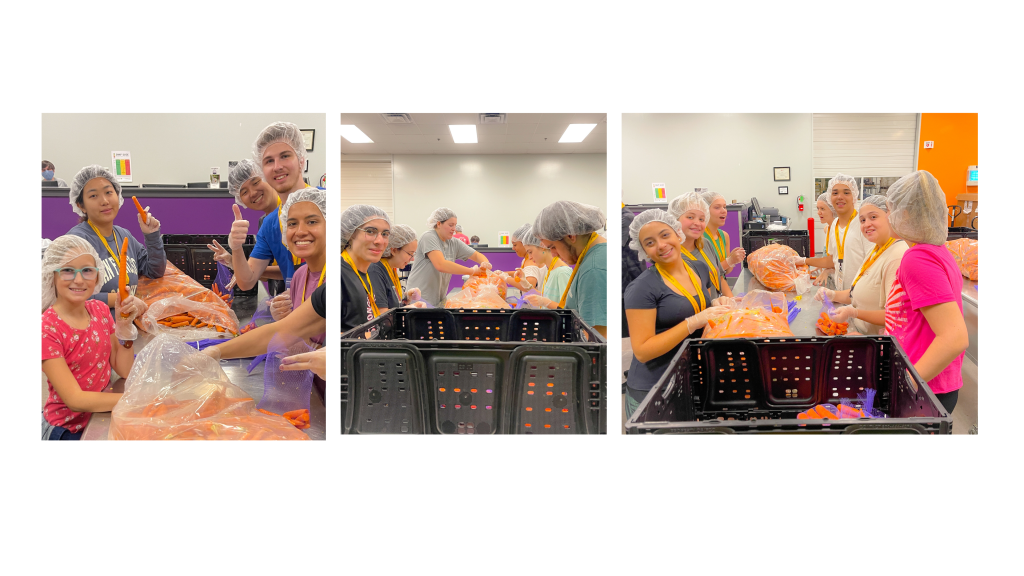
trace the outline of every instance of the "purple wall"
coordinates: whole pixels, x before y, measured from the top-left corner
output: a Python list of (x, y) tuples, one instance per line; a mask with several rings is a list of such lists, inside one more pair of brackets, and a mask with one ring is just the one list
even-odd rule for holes
[[(743, 204), (737, 205), (727, 205), (728, 212), (726, 221), (722, 228), (729, 235), (730, 241), (730, 251), (735, 248), (742, 246), (741, 229), (741, 225), (740, 221)], [(726, 276), (730, 278), (736, 278), (742, 273), (743, 267), (742, 263), (733, 268)]]
[[(160, 220), (162, 234), (228, 234), (234, 216), (231, 207), (235, 200), (230, 197), (183, 197), (179, 198), (139, 197), (142, 207), (150, 206), (150, 214)], [(67, 197), (42, 197), (42, 238), (54, 239), (65, 234), (79, 222), (79, 217), (72, 210)], [(142, 243), (143, 237), (138, 222), (138, 213), (128, 193), (114, 223), (126, 229)], [(243, 208), (242, 216), (249, 220), (249, 234), (255, 234), (261, 213)]]

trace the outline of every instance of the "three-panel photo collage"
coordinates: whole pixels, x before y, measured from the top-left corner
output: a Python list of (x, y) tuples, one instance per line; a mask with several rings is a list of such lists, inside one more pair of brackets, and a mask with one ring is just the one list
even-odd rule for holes
[[(42, 113), (42, 313), (41, 438), (45, 440), (308, 440), (339, 442), (352, 435), (713, 435), (978, 434), (978, 115), (974, 113), (412, 113)], [(616, 175), (609, 178), (609, 151), (615, 150)]]

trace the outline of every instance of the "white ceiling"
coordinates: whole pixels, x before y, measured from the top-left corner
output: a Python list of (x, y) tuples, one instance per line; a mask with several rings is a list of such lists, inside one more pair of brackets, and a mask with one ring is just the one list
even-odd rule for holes
[[(474, 113), (458, 114), (410, 114), (414, 124), (386, 124), (381, 114), (341, 114), (340, 124), (356, 126), (375, 142), (371, 144), (353, 144), (341, 137), (341, 151), (343, 155), (356, 154), (539, 154), (562, 153), (605, 153), (607, 132), (606, 114), (574, 114), (570, 113), (536, 114), (506, 113), (506, 124), (479, 125), (479, 114)], [(477, 124), (478, 144), (454, 144), (448, 124)], [(583, 142), (558, 144), (558, 141), (569, 125), (576, 123), (596, 123), (597, 125)]]

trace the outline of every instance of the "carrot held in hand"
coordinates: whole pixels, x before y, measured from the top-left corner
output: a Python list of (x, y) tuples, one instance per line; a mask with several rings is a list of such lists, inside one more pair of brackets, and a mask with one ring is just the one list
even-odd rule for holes
[(141, 205), (139, 201), (137, 200), (136, 196), (132, 196), (132, 199), (144, 223), (148, 221), (148, 215)]
[[(127, 288), (128, 282), (127, 260), (128, 240), (126, 237), (122, 244), (119, 265), (119, 278), (118, 285), (119, 297), (122, 302), (130, 295)], [(129, 314), (122, 312), (122, 318), (127, 318)]]

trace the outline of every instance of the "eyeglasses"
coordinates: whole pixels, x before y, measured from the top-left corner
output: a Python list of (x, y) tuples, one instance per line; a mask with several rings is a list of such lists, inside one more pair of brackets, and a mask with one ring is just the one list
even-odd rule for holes
[(54, 271), (58, 273), (61, 280), (70, 282), (74, 280), (80, 272), (84, 281), (90, 281), (95, 280), (98, 276), (98, 269), (95, 267), (85, 267), (78, 269), (71, 267), (64, 267)]
[(410, 257), (414, 257), (415, 255), (415, 250), (413, 251), (399, 250)]
[(390, 230), (386, 230), (382, 231), (374, 227), (358, 228), (357, 226), (356, 230), (360, 230), (364, 232), (366, 236), (367, 240), (373, 241), (380, 237), (387, 239), (390, 237)]

